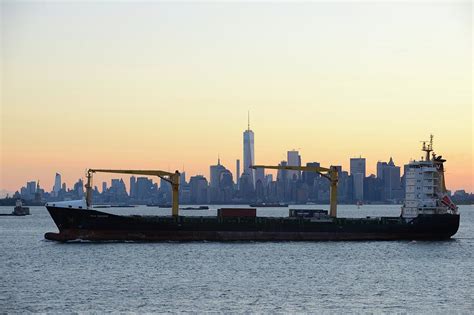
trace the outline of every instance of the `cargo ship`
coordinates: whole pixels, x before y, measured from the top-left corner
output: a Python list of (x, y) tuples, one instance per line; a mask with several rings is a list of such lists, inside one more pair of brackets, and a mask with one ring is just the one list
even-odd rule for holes
[[(92, 169), (88, 170), (85, 200), (46, 203), (46, 208), (59, 229), (59, 233), (51, 232), (45, 234), (46, 239), (64, 242), (85, 240), (90, 241), (352, 241), (375, 240), (443, 240), (451, 238), (458, 230), (460, 218), (457, 206), (453, 204), (446, 190), (443, 164), (445, 160), (433, 153), (432, 137), (429, 143), (423, 143), (423, 150), (427, 155), (419, 161), (410, 161), (405, 174), (406, 181), (405, 202), (401, 209), (400, 216), (390, 217), (342, 218), (337, 216), (337, 190), (338, 172), (336, 167), (329, 168), (302, 166), (252, 166), (265, 168), (310, 171), (316, 172), (330, 181), (330, 211), (322, 210), (290, 209), (287, 217), (258, 217), (256, 208), (219, 208), (216, 216), (180, 216), (178, 199), (179, 185), (179, 171), (174, 173), (151, 170), (122, 170)], [(172, 185), (172, 216), (118, 215), (94, 210), (91, 205), (92, 175), (97, 172), (150, 175), (158, 176)]]

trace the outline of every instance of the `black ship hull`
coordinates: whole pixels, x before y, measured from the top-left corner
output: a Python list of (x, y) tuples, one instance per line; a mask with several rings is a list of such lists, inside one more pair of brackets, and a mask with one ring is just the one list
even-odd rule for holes
[(387, 217), (356, 219), (344, 218), (329, 218), (325, 220), (306, 218), (233, 217), (190, 217), (140, 216), (136, 215), (126, 216), (116, 215), (93, 210), (87, 210), (53, 207), (47, 206), (48, 211), (59, 229), (59, 233), (46, 233), (45, 238), (49, 240), (64, 241), (84, 240), (93, 241), (352, 241), (375, 240), (441, 240), (448, 239), (457, 232), (459, 225), (459, 215), (446, 214), (438, 215), (421, 215), (416, 218), (408, 220), (400, 217)]

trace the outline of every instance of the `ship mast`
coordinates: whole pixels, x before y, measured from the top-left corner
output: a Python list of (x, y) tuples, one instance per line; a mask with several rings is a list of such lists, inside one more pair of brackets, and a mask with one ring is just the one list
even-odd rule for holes
[(426, 156), (425, 160), (428, 161), (430, 161), (430, 154), (433, 150), (433, 136), (431, 133), (429, 144), (426, 144), (426, 141), (423, 141), (423, 144), (422, 151), (424, 151), (426, 152)]

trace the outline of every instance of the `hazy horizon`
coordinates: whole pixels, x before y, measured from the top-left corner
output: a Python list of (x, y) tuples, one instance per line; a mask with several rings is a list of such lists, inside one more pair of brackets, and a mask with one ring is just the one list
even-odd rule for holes
[[(303, 163), (317, 161), (323, 166), (340, 165), (349, 171), (349, 158), (361, 156), (367, 159), (367, 174), (375, 173), (376, 162), (393, 158), (398, 167), (422, 156), (420, 141), (434, 134), (434, 150), (447, 159), (447, 189), (473, 191), (472, 74), (472, 2), (372, 3), (131, 3), (84, 2), (80, 3), (2, 1), (1, 5), (1, 161), (0, 190), (16, 191), (28, 181), (39, 179), (42, 187), (50, 191), (57, 171), (70, 186), (89, 168), (108, 168), (182, 170), (188, 175), (202, 174), (208, 177), (209, 165), (215, 164), (219, 153), (222, 163), (235, 174), (235, 159), (242, 159), (242, 132), (247, 128), (247, 111), (250, 110), (251, 128), (255, 133), (255, 160), (257, 164), (276, 164), (285, 159), (287, 150), (299, 149)], [(97, 183), (107, 179), (127, 176), (99, 175)]]

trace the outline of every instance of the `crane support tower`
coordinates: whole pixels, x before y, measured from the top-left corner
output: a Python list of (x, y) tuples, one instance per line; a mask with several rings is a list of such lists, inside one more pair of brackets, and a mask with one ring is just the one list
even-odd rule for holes
[(86, 190), (86, 202), (88, 209), (92, 204), (92, 180), (93, 174), (98, 172), (105, 173), (128, 174), (137, 175), (141, 175), (156, 176), (171, 184), (172, 188), (172, 217), (179, 217), (179, 182), (180, 174), (177, 170), (173, 173), (159, 170), (127, 170), (105, 169), (87, 169), (87, 182), (85, 186)]

